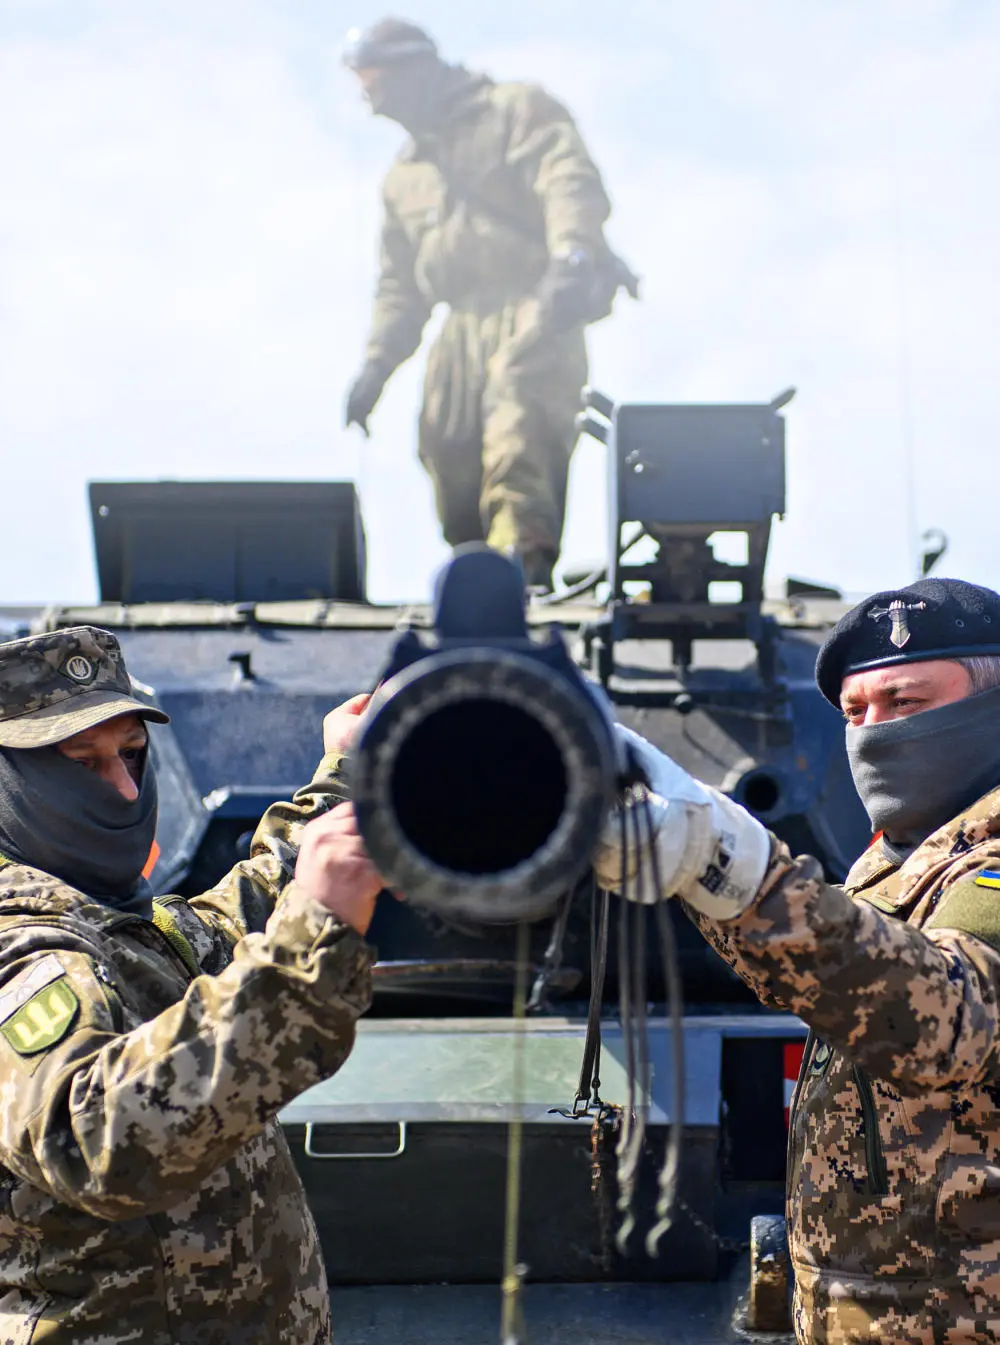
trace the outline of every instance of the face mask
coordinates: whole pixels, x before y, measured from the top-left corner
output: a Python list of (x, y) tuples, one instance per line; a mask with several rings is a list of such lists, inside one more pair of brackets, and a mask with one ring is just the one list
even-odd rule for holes
[(84, 766), (63, 756), (55, 747), (29, 749), (0, 749), (0, 852), (8, 858), (42, 870), (103, 903), (148, 916), (151, 912), (151, 890), (141, 875), (153, 843), (157, 817), (157, 794), (155, 773), (147, 758), (144, 764), (137, 800), (128, 803), (116, 789)]
[(451, 89), (466, 78), (465, 72), (445, 65), (434, 56), (415, 58), (382, 68), (375, 83), (367, 90), (365, 96), (374, 114), (396, 121), (413, 136), (433, 130), (440, 122)]
[(854, 783), (875, 831), (883, 831), (889, 843), (888, 849), (904, 856), (933, 832), (960, 814), (962, 810), (1000, 783), (1000, 687), (906, 718), (846, 729), (846, 745)]

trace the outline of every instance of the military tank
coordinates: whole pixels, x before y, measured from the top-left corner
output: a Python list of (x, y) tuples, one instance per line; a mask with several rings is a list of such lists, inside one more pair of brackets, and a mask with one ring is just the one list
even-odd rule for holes
[[(369, 936), (379, 949), (374, 1005), (346, 1068), (290, 1105), (281, 1116), (318, 1222), (336, 1302), (339, 1341), (494, 1339), (509, 1187), (505, 1158), (510, 1121), (523, 1125), (518, 1254), (526, 1267), (527, 1337), (552, 1341), (725, 1341), (783, 1327), (784, 1283), (762, 1244), (748, 1267), (750, 1217), (782, 1210), (787, 1101), (805, 1033), (798, 1020), (762, 1010), (678, 911), (672, 911), (684, 1000), (683, 1154), (674, 1222), (651, 1258), (637, 1236), (623, 1252), (616, 1242), (616, 1178), (607, 1136), (576, 1100), (592, 983), (593, 899), (582, 889), (564, 909), (556, 957), (552, 919), (531, 926), (529, 958), (537, 992), (517, 1031), (511, 1020), (517, 962), (514, 927), (450, 919), (410, 904), (381, 903)], [(619, 404), (589, 392), (580, 428), (606, 444), (610, 499), (607, 564), (526, 608), (527, 627), (539, 637), (557, 632), (577, 667), (600, 688), (617, 715), (699, 777), (736, 798), (796, 851), (814, 853), (837, 881), (869, 839), (868, 823), (851, 786), (839, 720), (811, 680), (818, 644), (845, 607), (836, 591), (789, 580), (783, 599), (765, 598), (764, 575), (772, 521), (785, 513), (785, 394), (767, 403), (730, 405)], [(200, 893), (245, 855), (260, 813), (308, 779), (321, 750), (320, 722), (328, 707), (379, 681), (401, 632), (432, 627), (431, 605), (383, 606), (366, 601), (364, 526), (352, 483), (94, 482), (89, 489), (100, 596), (97, 605), (2, 613), (7, 627), (36, 630), (89, 622), (115, 631), (144, 694), (172, 716), (153, 740), (162, 804), (150, 879), (158, 892)], [(634, 1195), (639, 1221), (652, 1218), (659, 1151), (676, 1108), (670, 1081), (675, 1046), (662, 1007), (667, 990), (658, 961), (650, 957), (648, 1143)], [(613, 927), (602, 986), (602, 1098), (621, 1103), (627, 1090), (625, 1045), (616, 1015), (618, 962)], [(749, 1314), (733, 1310), (753, 1282)]]

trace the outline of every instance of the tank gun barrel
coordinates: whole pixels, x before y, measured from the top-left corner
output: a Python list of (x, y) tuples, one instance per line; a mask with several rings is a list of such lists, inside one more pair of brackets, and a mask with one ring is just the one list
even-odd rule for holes
[(397, 641), (363, 721), (361, 734), (349, 760), (351, 790), (363, 839), (375, 865), (392, 888), (442, 915), (493, 923), (542, 918), (579, 880), (588, 867), (591, 847), (614, 796), (621, 768), (610, 709), (597, 689), (585, 683), (556, 630), (544, 642), (529, 638), (520, 570), (511, 560), (483, 546), (462, 547), (446, 568), (438, 588), (433, 635), (407, 631)]

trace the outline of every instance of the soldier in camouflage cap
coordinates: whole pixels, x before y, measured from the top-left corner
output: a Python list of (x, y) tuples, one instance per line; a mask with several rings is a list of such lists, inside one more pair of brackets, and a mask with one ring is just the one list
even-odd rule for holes
[(0, 645), (0, 748), (33, 748), (49, 746), (130, 711), (151, 722), (168, 723), (167, 714), (137, 699), (114, 634), (94, 627), (74, 627)]
[(0, 1343), (9, 1345), (46, 1339), (84, 1345), (175, 1345), (329, 1345), (328, 1291), (316, 1230), (276, 1115), (295, 1095), (338, 1070), (352, 1048), (356, 1019), (370, 1004), (372, 949), (363, 941), (382, 883), (364, 853), (338, 769), (367, 697), (357, 697), (326, 717), (325, 754), (310, 785), (264, 814), (247, 859), (200, 898), (153, 897), (141, 873), (155, 827), (155, 777), (146, 751), (146, 726), (167, 716), (137, 697), (112, 635), (80, 627), (0, 645)]
[[(797, 1340), (815, 1345), (896, 1342), (900, 1345), (1000, 1343), (1000, 648), (993, 635), (1000, 621), (1000, 595), (958, 580), (932, 580), (869, 598), (839, 622), (820, 654), (816, 673), (823, 691), (843, 711), (853, 778), (877, 835), (840, 887), (828, 884), (815, 858), (792, 858), (786, 846), (731, 800), (700, 783), (638, 736), (624, 731), (650, 782), (661, 887), (630, 894), (651, 901), (677, 895), (709, 941), (766, 1005), (796, 1012), (811, 1028), (791, 1113), (787, 1201)], [(598, 877), (610, 888), (620, 884), (619, 821), (612, 818), (594, 857)]]

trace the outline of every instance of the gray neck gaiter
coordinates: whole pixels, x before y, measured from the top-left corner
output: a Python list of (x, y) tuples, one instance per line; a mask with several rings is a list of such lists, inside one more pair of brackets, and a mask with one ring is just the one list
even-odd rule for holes
[(854, 783), (874, 830), (884, 832), (884, 846), (891, 859), (900, 862), (934, 831), (947, 823), (982, 795), (1000, 785), (1000, 686), (939, 708), (900, 719), (867, 726), (846, 727), (846, 745)]
[(152, 912), (152, 889), (141, 875), (156, 833), (157, 795), (155, 772), (146, 756), (138, 799), (130, 803), (92, 771), (62, 755), (55, 747), (24, 749), (0, 749), (0, 852), (10, 859), (48, 873), (102, 903), (150, 919)]

